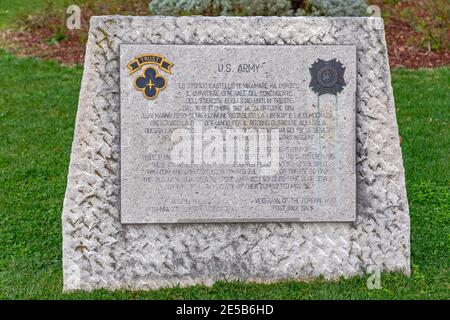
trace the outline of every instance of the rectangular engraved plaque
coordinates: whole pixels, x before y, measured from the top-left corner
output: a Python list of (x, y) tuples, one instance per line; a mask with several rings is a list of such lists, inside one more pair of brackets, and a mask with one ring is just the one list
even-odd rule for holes
[(245, 45), (235, 46), (213, 45), (120, 45), (121, 189), (121, 223), (244, 222), (285, 222), (354, 221), (356, 216), (355, 137), (356, 48), (352, 46), (261, 46)]

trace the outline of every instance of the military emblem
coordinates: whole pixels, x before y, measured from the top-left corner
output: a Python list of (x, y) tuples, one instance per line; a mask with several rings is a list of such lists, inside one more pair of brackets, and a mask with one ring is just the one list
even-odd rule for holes
[(134, 83), (136, 89), (142, 91), (145, 98), (152, 99), (156, 98), (161, 90), (165, 89), (167, 85), (167, 79), (161, 75), (159, 75), (157, 70), (153, 67), (149, 67), (144, 70), (142, 76), (136, 78)]
[(309, 85), (315, 93), (319, 95), (328, 94), (336, 95), (343, 90), (346, 84), (344, 79), (345, 67), (343, 67), (342, 63), (334, 59), (326, 61), (321, 59), (317, 59), (309, 68), (311, 76), (311, 80)]
[(139, 70), (144, 66), (150, 64), (156, 65), (156, 67), (152, 66), (148, 67), (142, 71), (142, 75), (134, 79), (134, 86), (137, 90), (141, 91), (144, 97), (148, 99), (154, 99), (158, 96), (159, 92), (163, 90), (167, 87), (168, 81), (166, 77), (159, 73), (158, 68), (165, 72), (170, 74), (172, 73), (171, 68), (174, 64), (167, 60), (164, 56), (156, 54), (145, 54), (137, 57), (127, 65), (130, 71), (130, 75), (133, 74)]

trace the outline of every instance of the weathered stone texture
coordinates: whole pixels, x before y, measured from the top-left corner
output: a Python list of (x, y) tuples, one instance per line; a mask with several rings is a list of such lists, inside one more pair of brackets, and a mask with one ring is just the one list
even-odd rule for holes
[[(311, 278), (322, 274), (327, 278), (356, 275), (379, 268), (384, 271), (410, 272), (409, 218), (403, 168), (382, 20), (372, 18), (315, 18), (249, 17), (245, 18), (169, 17), (135, 17), (106, 16), (92, 18), (88, 43), (63, 213), (63, 261), (65, 290), (107, 288), (147, 289), (173, 285), (210, 284), (219, 279), (238, 279), (256, 281), (270, 281), (288, 278)], [(120, 218), (119, 62), (119, 47), (121, 43), (139, 44), (264, 44), (268, 45), (351, 44), (357, 46), (357, 126), (357, 218), (355, 223), (276, 223), (121, 225)]]

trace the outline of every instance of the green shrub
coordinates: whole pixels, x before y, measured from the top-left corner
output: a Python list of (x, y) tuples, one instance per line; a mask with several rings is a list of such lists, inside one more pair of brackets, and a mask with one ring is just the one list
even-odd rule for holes
[(185, 15), (199, 15), (214, 16), (218, 15), (239, 16), (281, 16), (304, 15), (339, 16), (354, 16), (365, 15), (367, 6), (363, 0), (264, 0), (153, 0), (149, 5), (149, 9), (151, 13), (159, 15), (170, 15), (174, 16)]
[(178, 0), (152, 0), (149, 6), (150, 11), (155, 14), (162, 15), (202, 15), (213, 16), (220, 15), (243, 16), (292, 15), (291, 2), (287, 0)]
[[(310, 15), (330, 16), (362, 16), (366, 15), (367, 6), (364, 0), (308, 0), (310, 9), (311, 10)], [(300, 9), (299, 13), (303, 13)]]

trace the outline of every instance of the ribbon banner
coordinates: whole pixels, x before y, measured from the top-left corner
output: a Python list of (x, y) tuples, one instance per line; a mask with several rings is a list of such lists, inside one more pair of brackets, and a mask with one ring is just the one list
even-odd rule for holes
[(158, 65), (160, 69), (168, 73), (172, 73), (173, 72), (169, 69), (173, 66), (173, 63), (169, 62), (164, 56), (156, 54), (144, 54), (137, 57), (131, 62), (127, 65), (130, 70), (130, 74), (132, 74), (138, 70), (143, 66), (149, 64), (154, 64)]

